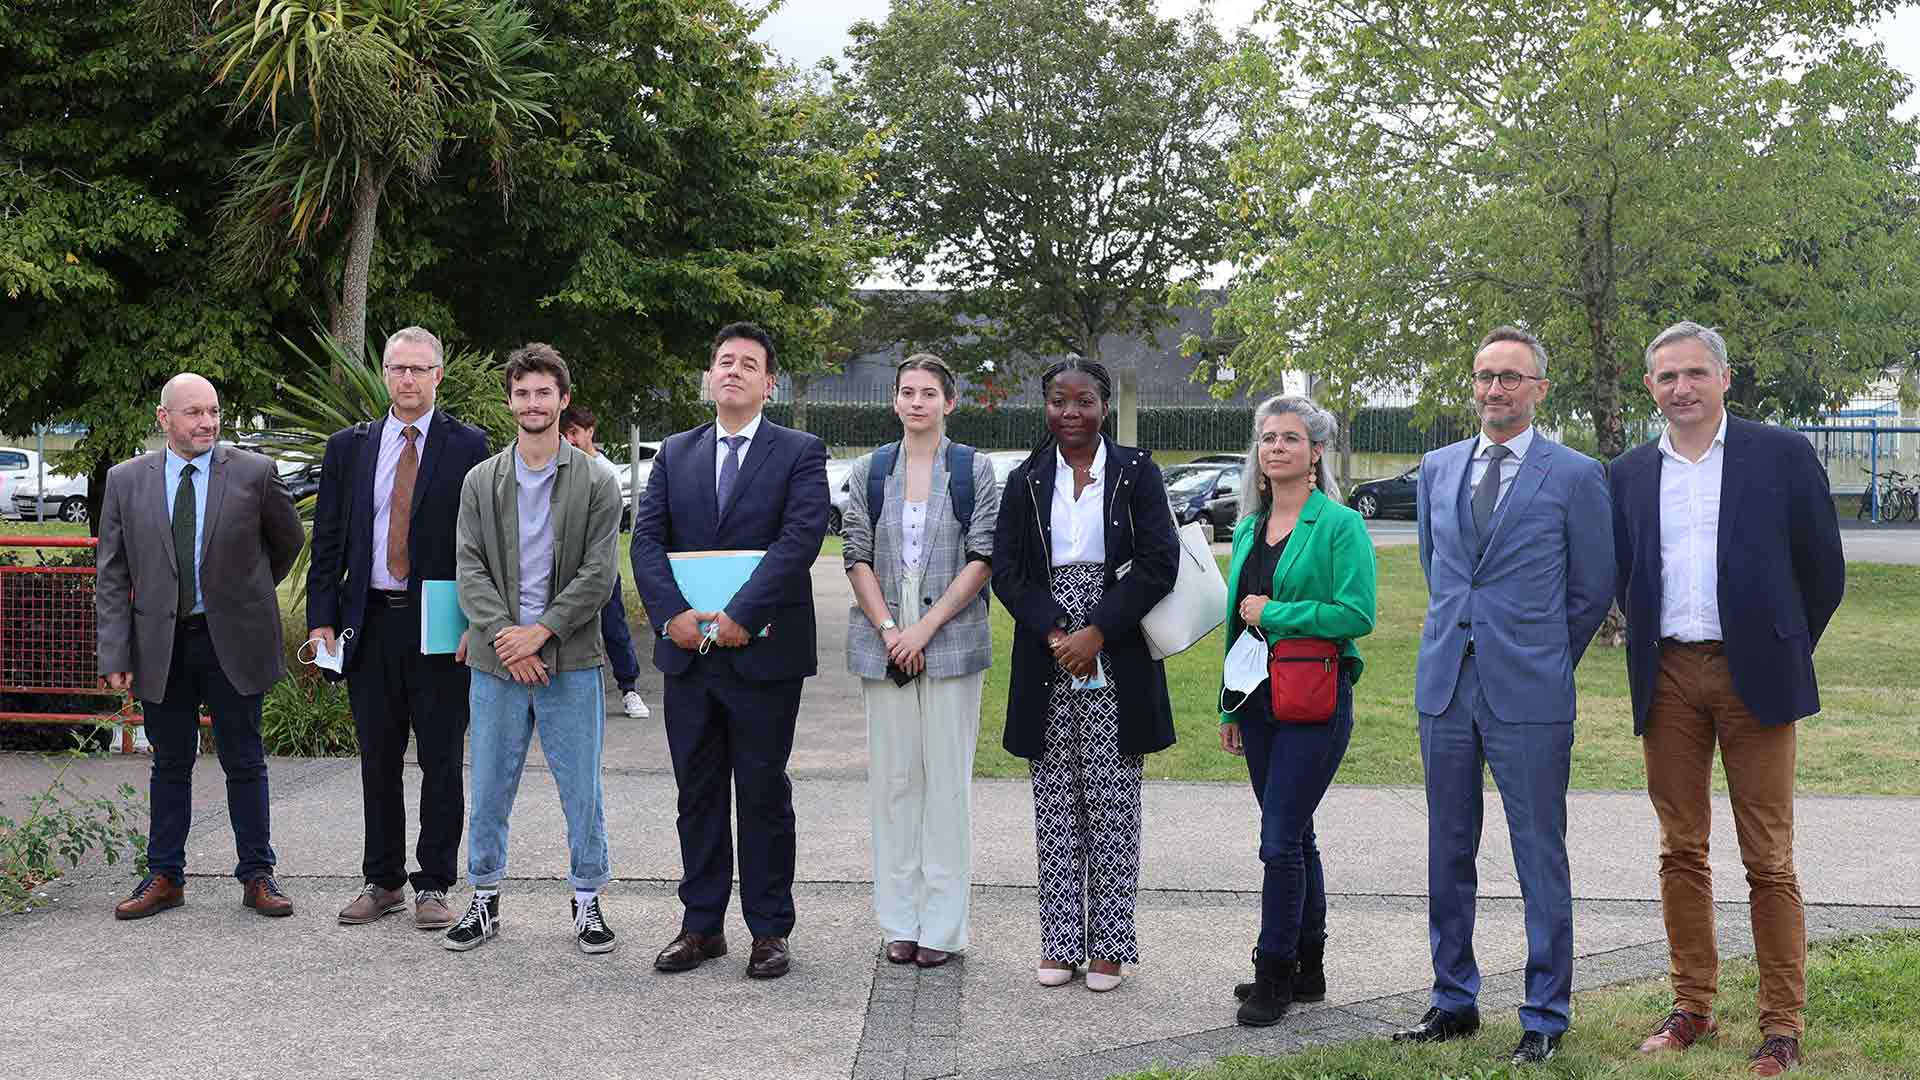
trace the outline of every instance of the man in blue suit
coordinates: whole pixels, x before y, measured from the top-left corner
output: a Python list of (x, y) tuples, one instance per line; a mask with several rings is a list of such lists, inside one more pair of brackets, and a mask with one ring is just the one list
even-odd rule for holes
[(1552, 1058), (1568, 1025), (1573, 956), (1571, 890), (1565, 839), (1567, 792), (1575, 711), (1574, 668), (1611, 605), (1615, 566), (1606, 472), (1598, 462), (1537, 435), (1531, 420), (1548, 390), (1546, 351), (1531, 333), (1502, 326), (1484, 337), (1473, 361), (1473, 394), (1481, 423), (1481, 434), (1426, 454), (1417, 488), (1420, 554), (1431, 597), (1417, 662), (1416, 699), (1429, 814), (1429, 930), (1435, 976), (1430, 1009), (1417, 1026), (1395, 1034), (1395, 1040), (1426, 1042), (1465, 1036), (1477, 1031), (1480, 976), (1473, 949), (1484, 768), (1490, 766), (1502, 796), (1523, 897), (1528, 945), (1525, 1004), (1519, 1010), (1524, 1033), (1510, 1060), (1520, 1066)]
[(438, 930), (454, 922), (445, 894), (455, 879), (465, 808), (462, 756), (469, 721), (467, 668), (450, 655), (421, 655), (419, 637), (421, 582), (455, 577), (455, 525), (464, 475), (489, 455), (485, 433), (435, 408), (437, 387), (445, 374), (441, 341), (422, 327), (407, 327), (387, 339), (382, 366), (392, 405), (386, 416), (336, 432), (327, 442), (313, 522), (311, 560), (307, 586), (309, 635), (329, 652), (341, 651), (360, 748), (365, 828), (362, 890), (337, 916), (342, 924), (366, 924), (405, 908), (407, 830), (403, 775), (410, 732), (422, 773), (418, 870), (412, 874), (416, 928)]
[(1825, 469), (1803, 435), (1727, 415), (1723, 398), (1731, 382), (1727, 345), (1715, 329), (1684, 321), (1662, 332), (1647, 348), (1645, 384), (1668, 423), (1667, 433), (1620, 456), (1611, 471), (1619, 599), (1628, 620), (1627, 658), (1636, 736), (1642, 736), (1648, 792), (1660, 822), (1660, 884), (1675, 1005), (1640, 1048), (1648, 1053), (1684, 1050), (1718, 1028), (1711, 1009), (1719, 984), (1709, 845), (1712, 759), (1718, 744), (1750, 894), (1763, 1044), (1752, 1054), (1751, 1073), (1771, 1077), (1798, 1065), (1806, 997), (1804, 912), (1793, 855), (1793, 805), (1797, 719), (1820, 711), (1812, 653), (1844, 594), (1845, 560)]
[[(636, 586), (656, 635), (653, 662), (665, 676), (665, 727), (679, 791), (677, 823), (683, 861), (681, 933), (655, 958), (659, 971), (686, 971), (727, 952), (722, 923), (731, 895), (735, 862), (729, 826), (729, 782), (737, 793), (742, 913), (754, 940), (746, 973), (753, 978), (779, 978), (789, 970), (788, 936), (794, 924), (795, 824), (787, 768), (804, 678), (816, 675), (816, 633), (811, 571), (826, 532), (830, 505), (824, 443), (815, 436), (776, 425), (760, 415), (778, 376), (775, 343), (752, 323), (733, 323), (716, 334), (707, 378), (717, 420), (667, 439), (654, 459), (646, 491), (633, 516), (631, 553)], [(736, 549), (765, 551), (759, 566), (722, 612), (693, 611), (673, 578), (669, 553)], [(711, 641), (700, 628), (712, 624)]]

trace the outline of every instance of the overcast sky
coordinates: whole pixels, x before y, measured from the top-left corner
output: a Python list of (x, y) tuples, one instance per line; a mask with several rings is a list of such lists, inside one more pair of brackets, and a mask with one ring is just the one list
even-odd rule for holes
[[(846, 29), (854, 22), (864, 18), (881, 21), (890, 7), (888, 0), (787, 0), (785, 7), (767, 20), (758, 36), (792, 61), (808, 67), (823, 56), (838, 56), (848, 43)], [(1889, 58), (1906, 72), (1915, 85), (1920, 87), (1920, 4), (1908, 4), (1876, 26), (1874, 35), (1887, 46)], [(1261, 0), (1216, 0), (1213, 11), (1224, 28), (1246, 23), (1261, 5)], [(1183, 15), (1195, 6), (1194, 0), (1159, 0), (1158, 7), (1163, 14)], [(1907, 114), (1920, 110), (1920, 91), (1908, 101)]]

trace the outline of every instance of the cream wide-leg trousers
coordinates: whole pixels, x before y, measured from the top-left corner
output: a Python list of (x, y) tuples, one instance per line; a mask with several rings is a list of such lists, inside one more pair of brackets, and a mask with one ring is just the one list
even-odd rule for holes
[[(962, 676), (935, 679), (924, 674), (900, 688), (890, 680), (862, 679), (870, 756), (868, 789), (872, 829), (874, 909), (886, 941), (914, 941), (927, 948), (953, 952), (966, 950), (970, 883), (970, 785), (985, 671)], [(921, 616), (919, 575), (913, 574), (901, 583), (895, 614), (902, 626), (910, 625)]]

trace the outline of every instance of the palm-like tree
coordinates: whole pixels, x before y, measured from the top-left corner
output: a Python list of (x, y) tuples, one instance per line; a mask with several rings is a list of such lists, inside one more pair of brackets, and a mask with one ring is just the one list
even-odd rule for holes
[[(316, 255), (323, 244), (340, 243), (343, 263), (325, 285), (331, 336), (355, 349), (365, 338), (368, 278), (381, 204), (433, 180), (442, 151), (452, 142), (472, 142), (488, 152), (503, 202), (511, 192), (511, 153), (516, 135), (550, 116), (542, 98), (552, 77), (530, 63), (542, 43), (527, 12), (511, 0), (214, 0), (198, 43), (213, 61), (213, 84), (234, 87), (233, 117), (259, 124), (266, 138), (236, 159), (233, 187), (221, 210), (226, 272), (239, 279), (257, 279), (288, 255)], [(159, 0), (198, 8), (205, 0)]]

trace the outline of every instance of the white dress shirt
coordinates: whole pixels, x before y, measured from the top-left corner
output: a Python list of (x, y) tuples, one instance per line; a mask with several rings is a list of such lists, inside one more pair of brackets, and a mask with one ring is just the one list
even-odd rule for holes
[(1723, 638), (1717, 595), (1717, 550), (1727, 422), (1724, 414), (1710, 446), (1698, 462), (1690, 461), (1674, 449), (1669, 432), (1661, 436), (1660, 508), (1661, 588), (1660, 635), (1688, 642), (1717, 641)]
[(756, 435), (763, 418), (759, 413), (738, 432), (729, 432), (717, 418), (715, 425), (716, 445), (715, 466), (715, 490), (718, 490), (719, 479), (729, 452), (728, 446), (722, 439), (732, 436), (743, 436), (747, 441), (740, 444), (738, 450), (739, 463), (743, 467), (753, 439)]
[[(1535, 438), (1535, 430), (1530, 426), (1503, 444), (1511, 453), (1502, 460), (1499, 493), (1495, 503), (1496, 509), (1506, 497)], [(1477, 437), (1471, 462), (1467, 496), (1470, 500), (1484, 474), (1489, 462), (1488, 451), (1495, 444), (1482, 433)]]
[(407, 441), (402, 431), (409, 423), (419, 431), (414, 444), (419, 466), (424, 466), (426, 439), (435, 411), (431, 407), (415, 421), (402, 421), (390, 410), (382, 426), (374, 480), (374, 510), (371, 584), (373, 588), (391, 591), (405, 591), (409, 583), (403, 579), (396, 579), (389, 573), (387, 556), (391, 498), (400, 457)]
[(1077, 563), (1104, 563), (1106, 556), (1104, 541), (1104, 494), (1107, 458), (1104, 439), (1099, 439), (1091, 467), (1090, 482), (1076, 500), (1074, 469), (1056, 449), (1056, 471), (1051, 510), (1052, 539), (1051, 565), (1056, 567)]

